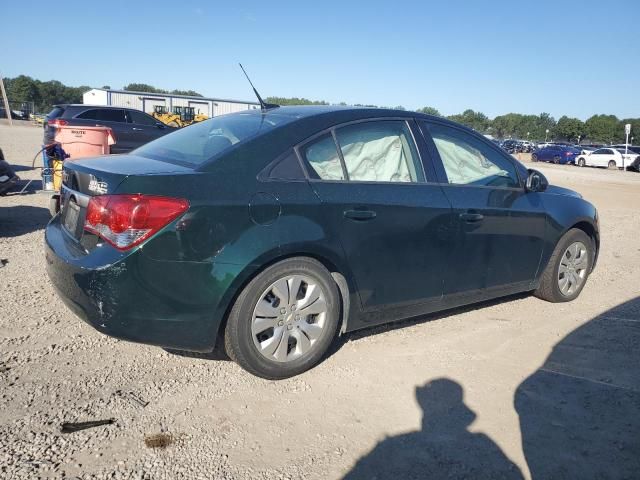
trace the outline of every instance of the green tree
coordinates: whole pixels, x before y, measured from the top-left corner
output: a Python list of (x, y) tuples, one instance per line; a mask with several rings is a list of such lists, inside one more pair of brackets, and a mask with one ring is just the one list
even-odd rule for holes
[(579, 137), (584, 138), (585, 134), (585, 124), (580, 119), (563, 116), (558, 121), (556, 127), (556, 133), (558, 137), (564, 140), (577, 142)]
[(453, 121), (460, 123), (469, 127), (479, 132), (483, 133), (487, 130), (491, 123), (488, 117), (484, 114), (480, 112), (476, 112), (471, 109), (467, 109), (461, 114), (449, 116), (448, 118)]
[(616, 116), (601, 114), (599, 115), (594, 115), (585, 121), (585, 126), (586, 134), (590, 140), (597, 142), (613, 143), (624, 140), (624, 132), (623, 127), (620, 126), (620, 122)]
[(291, 97), (278, 97), (272, 96), (266, 98), (265, 102), (283, 106), (290, 105), (329, 105), (329, 102), (323, 101), (309, 100), (305, 98)]
[(433, 107), (426, 106), (416, 110), (416, 112), (440, 117), (442, 116), (440, 112), (435, 108)]
[(175, 89), (170, 92), (171, 94), (189, 96), (193, 96), (202, 97), (203, 95), (199, 93), (192, 90), (181, 90)]
[(123, 90), (129, 91), (133, 91), (153, 93), (165, 93), (163, 94), (169, 93), (167, 90), (159, 89), (150, 85), (142, 83), (131, 83), (123, 87)]
[(396, 105), (398, 106), (393, 107), (393, 109), (398, 110), (405, 111), (406, 109), (405, 107), (401, 105)]
[(5, 80), (8, 99), (13, 102), (35, 102), (37, 105), (41, 100), (37, 82), (29, 76), (21, 75), (15, 78)]

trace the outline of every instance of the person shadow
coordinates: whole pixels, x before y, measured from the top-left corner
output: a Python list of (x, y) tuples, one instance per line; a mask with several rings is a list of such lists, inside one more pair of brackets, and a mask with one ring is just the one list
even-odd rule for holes
[(437, 378), (416, 389), (416, 400), (423, 411), (422, 430), (388, 438), (379, 443), (370, 453), (358, 460), (352, 470), (345, 475), (344, 480), (423, 479), (524, 479), (521, 471), (486, 434), (470, 432), (467, 427), (476, 419), (476, 414), (464, 404), (463, 387), (453, 380), (446, 378)]

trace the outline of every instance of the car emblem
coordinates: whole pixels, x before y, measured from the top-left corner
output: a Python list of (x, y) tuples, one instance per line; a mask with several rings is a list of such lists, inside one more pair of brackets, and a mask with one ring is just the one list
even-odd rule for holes
[(101, 182), (94, 178), (89, 182), (88, 189), (91, 191), (98, 194), (104, 194), (108, 192), (108, 186), (107, 182)]

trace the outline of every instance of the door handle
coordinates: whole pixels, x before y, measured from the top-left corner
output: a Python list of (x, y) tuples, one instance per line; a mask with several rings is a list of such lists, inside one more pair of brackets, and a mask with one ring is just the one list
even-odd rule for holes
[(344, 213), (344, 217), (352, 219), (358, 221), (364, 221), (374, 219), (377, 215), (375, 211), (367, 210), (345, 210)]
[(483, 214), (466, 212), (459, 215), (459, 218), (463, 221), (467, 222), (468, 223), (474, 223), (481, 222), (485, 216), (481, 215)]
[(135, 131), (141, 131), (144, 129), (140, 128), (132, 127), (132, 130)]

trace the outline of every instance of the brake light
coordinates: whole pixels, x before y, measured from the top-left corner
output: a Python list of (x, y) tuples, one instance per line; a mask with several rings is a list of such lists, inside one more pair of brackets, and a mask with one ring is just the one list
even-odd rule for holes
[(123, 194), (119, 195), (104, 195), (91, 197), (87, 208), (84, 229), (97, 235), (119, 250), (127, 250), (141, 243), (156, 233), (174, 220), (188, 209), (189, 205), (188, 201), (184, 199), (137, 194)]
[(56, 127), (60, 127), (68, 125), (68, 121), (61, 119), (55, 119), (48, 121), (48, 125)]
[(570, 156), (574, 154), (573, 152), (565, 152), (565, 154), (566, 156)]

